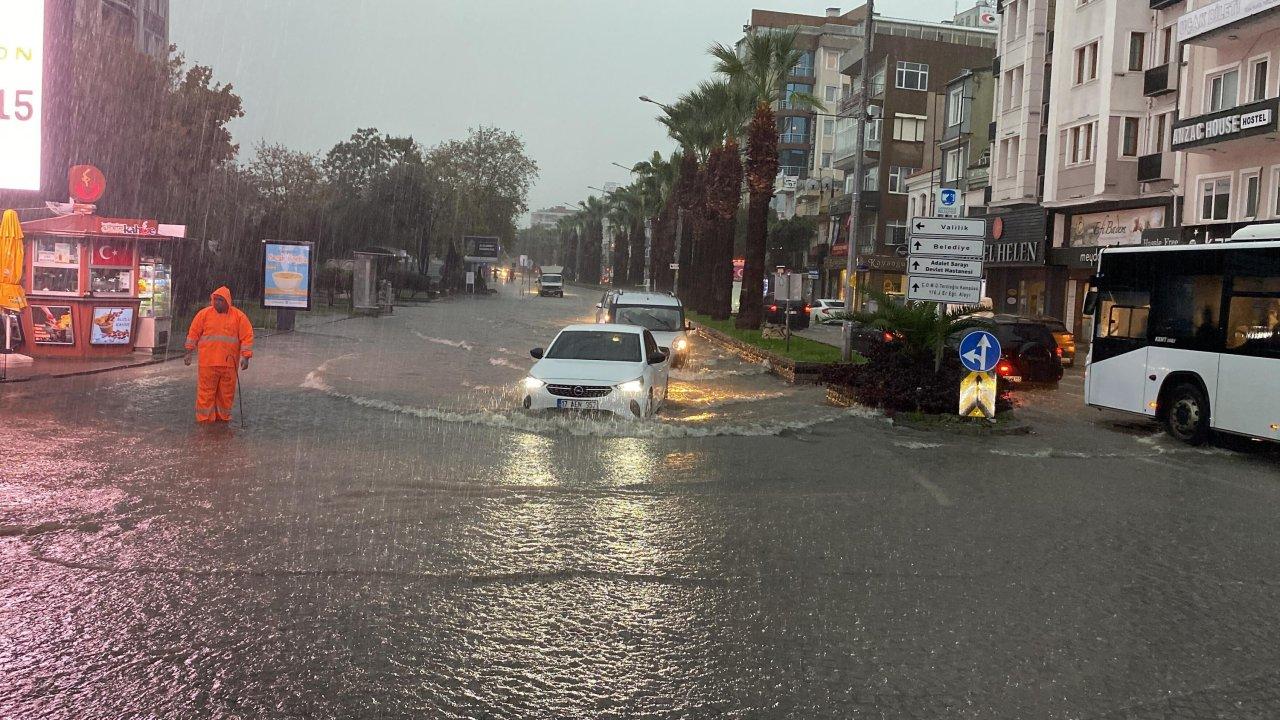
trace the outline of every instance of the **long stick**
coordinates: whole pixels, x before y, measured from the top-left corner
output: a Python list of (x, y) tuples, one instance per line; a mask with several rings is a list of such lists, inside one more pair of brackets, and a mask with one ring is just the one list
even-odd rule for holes
[(235, 375), (237, 400), (239, 407), (240, 420), (242, 430), (247, 428), (246, 416), (243, 409), (243, 396), (242, 387), (239, 382), (239, 378), (240, 364), (233, 365)]

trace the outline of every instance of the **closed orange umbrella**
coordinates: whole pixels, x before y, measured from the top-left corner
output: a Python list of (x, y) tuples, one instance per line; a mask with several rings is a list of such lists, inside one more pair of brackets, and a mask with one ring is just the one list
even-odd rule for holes
[(4, 211), (3, 217), (0, 221), (0, 308), (16, 311), (20, 311), (28, 305), (20, 283), (23, 271), (24, 252), (23, 241), (23, 234), (17, 213), (12, 209)]

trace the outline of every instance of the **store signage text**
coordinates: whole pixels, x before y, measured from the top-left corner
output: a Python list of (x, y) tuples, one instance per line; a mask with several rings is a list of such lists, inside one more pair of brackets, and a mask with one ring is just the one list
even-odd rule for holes
[(1218, 113), (1190, 118), (1174, 125), (1172, 137), (1172, 149), (1177, 150), (1206, 145), (1277, 130), (1277, 120), (1280, 101), (1271, 99)]
[(159, 232), (157, 223), (153, 220), (120, 219), (102, 218), (99, 223), (99, 234), (106, 235), (136, 236), (147, 237), (158, 236)]
[(1070, 231), (1070, 246), (1133, 245), (1141, 244), (1143, 232), (1155, 228), (1165, 227), (1166, 207), (1152, 207), (1076, 215), (1071, 218)]
[(1178, 41), (1183, 42), (1259, 13), (1267, 9), (1280, 7), (1280, 0), (1218, 0), (1220, 1), (1188, 13), (1180, 18), (1178, 24)]
[(1040, 261), (1040, 251), (1041, 243), (1033, 241), (990, 243), (985, 247), (984, 259), (985, 263), (1022, 263), (1033, 264)]
[(4, 4), (2, 31), (4, 43), (0, 45), (0, 156), (4, 159), (0, 166), (0, 188), (19, 190), (39, 190), (41, 185), (42, 97), (44, 55), (43, 51), (45, 0), (7, 0)]

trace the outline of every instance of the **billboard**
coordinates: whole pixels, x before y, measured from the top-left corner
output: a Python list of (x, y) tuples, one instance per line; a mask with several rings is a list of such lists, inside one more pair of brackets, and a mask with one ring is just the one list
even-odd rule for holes
[(293, 242), (264, 240), (263, 267), (264, 292), (262, 304), (264, 308), (275, 308), (311, 310), (312, 244), (308, 242)]
[(90, 343), (94, 345), (129, 345), (132, 339), (134, 312), (133, 307), (94, 307), (92, 311), (92, 319)]
[(42, 93), (43, 81), (45, 0), (6, 0), (0, 25), (0, 159), (0, 189), (39, 190), (41, 185)]
[(499, 237), (483, 236), (464, 236), (463, 240), (464, 250), (464, 261), (482, 263), (496, 263), (499, 259), (501, 248)]

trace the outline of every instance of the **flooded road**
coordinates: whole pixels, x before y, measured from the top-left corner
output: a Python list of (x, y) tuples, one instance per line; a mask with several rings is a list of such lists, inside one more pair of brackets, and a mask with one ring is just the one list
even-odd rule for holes
[(342, 320), (263, 340), (244, 382), (247, 424), (209, 430), (193, 424), (194, 369), (176, 363), (94, 376), (0, 386), (0, 459), (0, 718), (348, 718), (845, 717), (1074, 718), (1275, 717), (1277, 674), (1280, 476), (1273, 453), (1177, 447), (1149, 429), (1085, 415), (1060, 395), (1027, 399), (1031, 436), (967, 438), (895, 428), (874, 412), (828, 408), (819, 388), (787, 386), (761, 370), (703, 346), (674, 378), (671, 405), (652, 423), (532, 416), (518, 410), (512, 389), (559, 326), (586, 319), (596, 298), (579, 289), (560, 299), (524, 298), (504, 287), (504, 295), (399, 309), (391, 318)]

